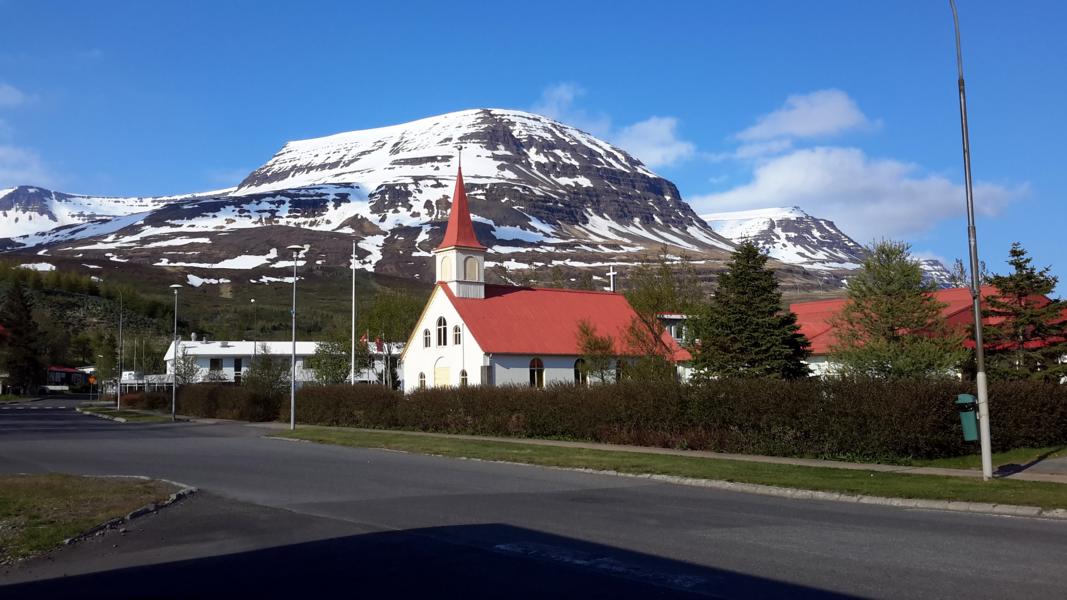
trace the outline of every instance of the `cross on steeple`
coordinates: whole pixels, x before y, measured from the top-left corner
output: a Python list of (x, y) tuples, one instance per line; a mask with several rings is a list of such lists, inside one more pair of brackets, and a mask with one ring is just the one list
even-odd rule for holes
[(616, 279), (615, 279), (618, 274), (613, 267), (609, 267), (609, 270), (607, 274), (609, 277), (609, 288), (611, 292), (616, 292)]

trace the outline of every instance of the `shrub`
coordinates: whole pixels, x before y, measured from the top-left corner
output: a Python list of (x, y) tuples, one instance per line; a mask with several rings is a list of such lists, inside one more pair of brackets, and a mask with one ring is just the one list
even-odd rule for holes
[(225, 384), (194, 384), (180, 387), (178, 391), (177, 409), (180, 414), (200, 417), (242, 420), (255, 422), (272, 421), (278, 418), (281, 403), (279, 397), (267, 397), (257, 394), (245, 387)]

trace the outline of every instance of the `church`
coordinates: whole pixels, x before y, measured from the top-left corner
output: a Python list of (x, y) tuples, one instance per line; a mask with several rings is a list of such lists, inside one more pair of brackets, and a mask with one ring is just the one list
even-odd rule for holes
[[(586, 375), (579, 349), (579, 323), (586, 322), (594, 327), (598, 336), (610, 335), (615, 343), (615, 372), (636, 357), (623, 346), (629, 329), (637, 314), (623, 295), (613, 292), (539, 288), (486, 284), (485, 279), (485, 259), (488, 249), (477, 240), (459, 167), (445, 236), (433, 253), (437, 283), (401, 355), (404, 392), (430, 387), (481, 385), (527, 385), (538, 388), (553, 383), (586, 383)], [(666, 331), (660, 336), (668, 355), (677, 363), (691, 358)]]

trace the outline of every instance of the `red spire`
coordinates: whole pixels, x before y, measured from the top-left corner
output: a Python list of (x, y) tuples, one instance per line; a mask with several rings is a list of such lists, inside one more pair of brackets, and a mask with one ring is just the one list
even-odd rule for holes
[(461, 167), (459, 167), (450, 215), (444, 238), (439, 246), (438, 250), (457, 246), (470, 249), (485, 250), (486, 247), (480, 244), (475, 234), (469, 210), (467, 198), (464, 187)]

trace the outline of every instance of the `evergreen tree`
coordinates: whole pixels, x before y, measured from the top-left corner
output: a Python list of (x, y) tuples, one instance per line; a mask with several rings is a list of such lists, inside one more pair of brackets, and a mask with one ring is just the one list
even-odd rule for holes
[(1016, 242), (1011, 246), (1009, 263), (1013, 271), (1006, 275), (993, 275), (989, 283), (998, 289), (998, 293), (985, 299), (983, 317), (991, 321), (983, 330), (987, 350), (988, 370), (992, 377), (1011, 379), (1040, 379), (1057, 382), (1067, 374), (1067, 365), (1060, 362), (1067, 352), (1067, 302), (1049, 299), (1057, 284), (1057, 278), (1050, 274), (1049, 266), (1038, 270), (1020, 243)]
[(9, 385), (18, 388), (24, 393), (35, 392), (37, 386), (45, 380), (45, 366), (39, 346), (40, 335), (32, 313), (32, 307), (23, 286), (16, 280), (9, 288), (0, 309), (0, 318), (6, 330), (4, 342), (2, 361), (3, 368), (7, 371)]
[(693, 345), (695, 377), (697, 381), (720, 377), (767, 377), (791, 379), (807, 376), (809, 372), (804, 360), (808, 355), (809, 342), (799, 331), (795, 313), (783, 310), (781, 292), (772, 270), (767, 267), (767, 256), (752, 242), (744, 242), (734, 253), (726, 271), (719, 276), (718, 285), (710, 301), (693, 322), (693, 337), (700, 342)]
[(961, 332), (952, 331), (941, 312), (945, 306), (932, 296), (933, 285), (925, 282), (920, 264), (910, 256), (910, 246), (903, 242), (883, 241), (869, 249), (861, 270), (849, 280), (848, 301), (841, 313), (832, 322), (837, 334), (837, 342), (830, 351), (843, 374), (882, 377), (946, 376), (956, 370), (967, 356)]

